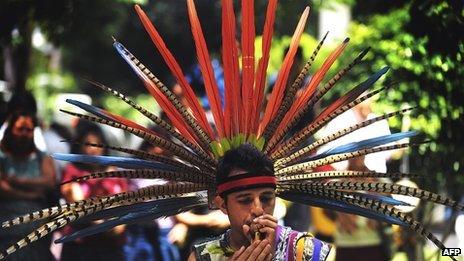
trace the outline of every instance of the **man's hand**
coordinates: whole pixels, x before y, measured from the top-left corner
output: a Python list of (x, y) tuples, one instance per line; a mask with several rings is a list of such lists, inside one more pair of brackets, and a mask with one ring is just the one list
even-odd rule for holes
[(259, 232), (264, 234), (266, 235), (265, 239), (267, 239), (273, 247), (275, 240), (275, 232), (277, 228), (277, 219), (273, 216), (268, 214), (264, 214), (264, 215), (257, 217), (252, 221), (258, 224), (259, 224)]
[[(253, 233), (258, 232), (265, 235), (264, 239), (268, 241), (271, 246), (271, 258), (275, 251), (275, 232), (277, 228), (277, 219), (271, 215), (267, 214), (258, 217), (253, 220), (251, 226), (247, 225), (243, 225), (243, 232), (249, 239), (252, 244), (256, 241), (264, 240), (261, 238), (254, 238)], [(252, 227), (257, 229), (257, 231), (251, 231)]]
[(234, 261), (267, 261), (271, 260), (272, 256), (271, 248), (272, 249), (270, 242), (266, 239), (262, 240), (263, 241), (257, 240), (255, 241), (250, 245), (246, 248), (243, 246), (237, 251), (236, 251), (232, 257), (227, 260)]

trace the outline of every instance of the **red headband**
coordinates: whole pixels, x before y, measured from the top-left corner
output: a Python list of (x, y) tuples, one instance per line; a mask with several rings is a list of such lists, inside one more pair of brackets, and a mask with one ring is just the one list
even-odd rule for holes
[(226, 192), (230, 192), (234, 191), (238, 189), (243, 189), (253, 187), (265, 187), (270, 186), (275, 187), (276, 185), (276, 177), (274, 176), (257, 176), (251, 177), (247, 175), (247, 177), (243, 177), (242, 179), (233, 180), (220, 184), (217, 188), (217, 192), (218, 194), (222, 194)]

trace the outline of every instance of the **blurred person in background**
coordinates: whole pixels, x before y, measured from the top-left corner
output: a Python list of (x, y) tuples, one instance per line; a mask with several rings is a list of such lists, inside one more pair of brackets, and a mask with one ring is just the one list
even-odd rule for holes
[[(35, 144), (34, 139), (34, 130), (37, 126), (37, 120), (34, 113), (27, 111), (21, 111), (15, 110), (9, 115), (5, 130), (0, 147), (0, 219), (5, 220), (51, 206), (48, 202), (48, 195), (55, 185), (55, 174), (53, 160), (38, 149)], [(38, 242), (15, 256), (12, 256), (10, 260), (53, 260), (50, 250), (51, 239)], [(28, 231), (32, 230), (33, 226), (27, 225), (0, 230), (0, 246), (3, 248), (8, 247), (13, 239), (26, 236)]]
[[(375, 220), (359, 216), (340, 212), (336, 212), (335, 217), (336, 230), (334, 235), (336, 248), (336, 261), (353, 260), (373, 260), (386, 261), (391, 259), (392, 255), (390, 247), (392, 243), (385, 232), (386, 226)], [(360, 156), (349, 160), (348, 170), (369, 171), (369, 170), (364, 163), (364, 157)], [(375, 182), (376, 180), (372, 178), (367, 178), (362, 181), (371, 182), (369, 181)]]
[[(191, 247), (200, 240), (206, 237), (214, 237), (223, 233), (229, 227), (230, 223), (226, 215), (219, 210), (211, 210), (207, 207), (197, 207), (190, 211), (175, 216), (176, 223), (167, 235), (168, 241), (174, 243), (179, 247), (180, 255), (180, 260), (187, 260), (191, 252)], [(202, 78), (200, 69), (198, 64), (195, 64), (186, 76), (187, 79), (194, 89), (199, 90), (204, 90), (204, 83)], [(222, 69), (217, 59), (213, 59), (212, 64), (221, 97), (222, 105), (224, 100), (224, 82)], [(210, 106), (206, 95), (200, 94), (200, 103), (205, 110), (208, 121), (214, 127), (214, 123)], [(176, 94), (181, 102), (185, 103), (185, 95), (180, 85), (177, 84), (172, 87), (174, 93)]]
[[(118, 226), (106, 232), (76, 240), (76, 241), (63, 244), (63, 249), (61, 257), (62, 261), (71, 260), (124, 260), (123, 246), (125, 242), (125, 230), (124, 226)], [(65, 199), (69, 202), (74, 202), (80, 200), (98, 196), (106, 196), (126, 191), (128, 186), (124, 179), (93, 179), (82, 182), (73, 182), (65, 184), (61, 187), (61, 191)], [(71, 153), (98, 156), (107, 154), (107, 150), (102, 148), (83, 145), (87, 143), (102, 144), (107, 144), (105, 137), (98, 125), (80, 120), (76, 127), (76, 136), (71, 148)], [(95, 172), (108, 171), (112, 168), (99, 165), (74, 163), (70, 163), (65, 166), (63, 174), (63, 181), (67, 181)], [(79, 223), (66, 228), (64, 232), (66, 234), (70, 233), (75, 230), (81, 229), (91, 224)]]
[[(6, 120), (14, 113), (19, 111), (26, 112), (34, 116), (37, 116), (37, 103), (35, 98), (31, 92), (25, 91), (21, 91), (23, 92), (18, 92), (14, 93), (8, 102), (6, 106), (5, 116)], [(35, 145), (40, 151), (44, 152), (48, 152), (41, 127), (38, 120), (33, 132), (34, 136), (34, 141)], [(5, 121), (0, 128), (0, 138), (3, 137), (7, 125)]]
[[(175, 224), (175, 220), (174, 217), (167, 217), (165, 218), (159, 218), (155, 221), (134, 224), (127, 226), (126, 232), (127, 236), (127, 241), (124, 246), (125, 260), (128, 261), (144, 260), (167, 261), (180, 261), (179, 250), (176, 245), (168, 239), (168, 235)], [(130, 179), (129, 184), (131, 190), (135, 190), (152, 185), (161, 185), (166, 183), (166, 180), (158, 179)], [(157, 155), (169, 157), (169, 155), (161, 148), (152, 144), (145, 139), (140, 146), (139, 150)], [(148, 128), (158, 133), (163, 137), (163, 131), (156, 127), (150, 127)], [(168, 121), (164, 113), (160, 116), (164, 120)]]
[[(391, 226), (386, 226), (376, 221), (364, 217), (342, 213), (335, 212), (335, 219), (336, 229), (334, 235), (334, 242), (336, 246), (336, 261), (351, 260), (390, 260), (392, 253), (391, 230)], [(330, 122), (324, 130), (324, 136), (345, 128), (375, 117), (377, 116), (372, 112), (372, 101), (367, 100), (350, 110), (342, 114)], [(347, 161), (337, 163), (331, 165), (338, 170), (349, 170), (387, 172), (387, 160), (391, 157), (391, 152), (385, 151), (351, 159)], [(335, 147), (344, 144), (383, 135), (387, 135), (391, 133), (387, 121), (383, 120), (375, 123), (353, 132), (320, 149), (324, 150), (328, 147)], [(367, 182), (376, 180), (362, 179)]]

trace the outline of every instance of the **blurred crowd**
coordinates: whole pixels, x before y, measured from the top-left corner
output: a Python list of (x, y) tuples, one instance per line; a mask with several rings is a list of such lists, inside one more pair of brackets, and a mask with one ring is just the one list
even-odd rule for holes
[[(33, 211), (52, 206), (64, 201), (71, 202), (98, 196), (103, 196), (167, 182), (159, 179), (93, 179), (80, 182), (67, 182), (90, 173), (108, 171), (115, 168), (86, 164), (69, 163), (53, 160), (49, 155), (56, 153), (71, 153), (91, 155), (120, 155), (106, 148), (106, 144), (121, 145), (169, 157), (169, 153), (144, 141), (137, 140), (132, 137), (117, 135), (112, 128), (75, 119), (67, 127), (54, 122), (45, 127), (38, 118), (36, 101), (29, 92), (14, 94), (7, 104), (0, 131), (0, 222)], [(53, 240), (92, 224), (81, 222), (67, 227), (11, 256), (12, 260), (186, 260), (192, 244), (198, 240), (222, 234), (230, 226), (227, 216), (218, 211), (211, 211), (205, 208), (201, 208), (175, 216), (133, 225), (119, 226), (100, 234), (79, 239), (62, 245), (52, 244)], [(278, 201), (275, 216), (279, 218), (279, 223), (300, 231), (309, 231), (322, 240), (336, 244), (336, 260), (390, 260), (395, 249), (410, 242), (401, 237), (400, 229), (357, 216), (324, 210), (304, 205)], [(338, 164), (324, 166), (317, 170), (373, 170), (381, 172), (387, 171), (387, 162), (392, 155), (387, 152), (357, 158)], [(370, 103), (365, 102), (332, 121), (319, 135), (327, 135), (375, 116)], [(385, 120), (348, 135), (332, 146), (391, 133)], [(0, 249), (4, 249), (32, 230), (33, 224), (0, 231)], [(188, 77), (191, 83), (203, 84), (195, 68)], [(299, 71), (304, 64), (300, 49), (293, 71)], [(220, 90), (223, 86), (220, 64), (214, 63)], [(316, 112), (317, 108), (302, 119), (301, 126), (310, 122)], [(172, 90), (182, 99), (182, 89), (175, 85)], [(208, 108), (207, 99), (200, 98), (204, 107)], [(153, 126), (154, 131), (163, 135), (162, 131)], [(167, 121), (165, 115), (160, 116)]]

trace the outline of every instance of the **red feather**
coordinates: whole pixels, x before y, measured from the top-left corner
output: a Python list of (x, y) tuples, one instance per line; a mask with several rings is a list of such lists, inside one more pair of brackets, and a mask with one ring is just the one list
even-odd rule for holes
[(146, 88), (155, 99), (171, 121), (174, 127), (176, 127), (182, 135), (183, 135), (191, 141), (196, 143), (201, 144), (197, 139), (196, 135), (190, 130), (183, 120), (182, 116), (180, 114), (173, 106), (170, 102), (165, 96), (156, 86), (151, 80), (147, 79), (142, 79), (144, 82)]
[(210, 58), (204, 37), (194, 4), (193, 0), (187, 0), (188, 12), (193, 36), (195, 43), (197, 54), (198, 61), (201, 69), (204, 80), (206, 91), (208, 97), (218, 133), (220, 138), (224, 137), (223, 116), (220, 97), (211, 62)]
[(238, 122), (239, 95), (238, 91), (240, 79), (238, 57), (238, 53), (235, 36), (236, 32), (235, 17), (232, 0), (222, 0), (222, 52), (224, 73), (225, 91), (225, 106), (224, 125), (226, 136), (230, 137), (239, 133), (238, 127), (239, 121)]
[(261, 123), (259, 133), (263, 131), (275, 114), (283, 98), (284, 93), (286, 85), (296, 52), (298, 48), (300, 39), (304, 29), (309, 13), (309, 7), (306, 7), (305, 11), (304, 11), (296, 28), (288, 51), (278, 75), (269, 101), (267, 105), (263, 119)]
[(287, 125), (291, 119), (298, 111), (302, 109), (305, 104), (307, 103), (314, 93), (325, 75), (335, 61), (341, 54), (345, 48), (348, 43), (349, 39), (348, 37), (339, 47), (334, 50), (324, 62), (320, 69), (315, 73), (311, 80), (305, 88), (304, 92), (297, 99), (292, 105), (279, 125), (278, 130), (282, 129), (282, 127)]
[(252, 109), (252, 113), (251, 122), (254, 124), (252, 132), (256, 134), (260, 116), (263, 98), (264, 96), (264, 88), (266, 80), (266, 73), (269, 61), (270, 55), (270, 50), (273, 34), (273, 30), (275, 18), (275, 14), (277, 6), (277, 0), (269, 0), (266, 13), (266, 18), (263, 31), (262, 42), (262, 57), (259, 59), (258, 66), (256, 73), (255, 86), (255, 91), (253, 96), (254, 100), (254, 105)]
[(252, 105), (252, 100), (254, 84), (255, 59), (254, 52), (255, 29), (254, 20), (254, 0), (242, 0), (242, 33), (241, 37), (242, 51), (242, 106), (243, 110), (242, 115), (242, 121), (241, 129), (242, 133), (248, 134), (250, 119), (250, 112)]
[(182, 88), (186, 95), (186, 99), (191, 110), (194, 116), (198, 121), (200, 125), (213, 140), (214, 138), (214, 133), (206, 118), (205, 113), (200, 104), (196, 96), (191, 87), (185, 78), (182, 70), (172, 54), (166, 46), (166, 45), (156, 29), (148, 17), (139, 5), (135, 5), (135, 9), (142, 23), (150, 37), (153, 42), (165, 61), (178, 82)]

